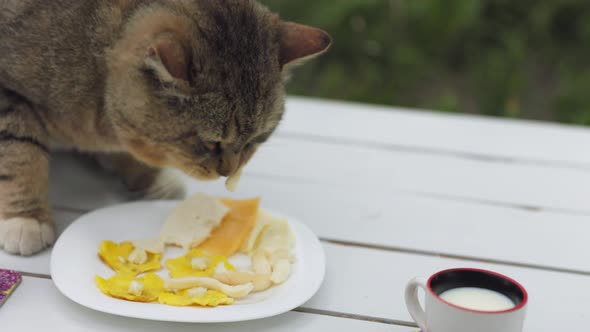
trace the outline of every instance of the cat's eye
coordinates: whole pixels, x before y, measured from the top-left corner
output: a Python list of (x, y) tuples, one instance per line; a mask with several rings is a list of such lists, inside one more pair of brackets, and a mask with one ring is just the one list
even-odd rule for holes
[(205, 142), (204, 145), (208, 150), (214, 150), (215, 148), (216, 143), (212, 142)]
[(219, 142), (214, 142), (210, 141), (212, 142), (204, 142), (203, 144), (206, 148), (208, 150), (213, 153), (220, 153), (221, 151), (221, 143)]

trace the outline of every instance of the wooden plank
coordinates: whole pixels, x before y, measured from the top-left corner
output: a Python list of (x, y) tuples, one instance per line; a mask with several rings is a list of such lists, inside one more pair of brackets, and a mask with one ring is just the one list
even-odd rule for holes
[[(39, 254), (28, 257), (17, 256), (9, 254), (0, 249), (0, 269), (9, 269), (31, 273), (49, 275), (50, 249), (46, 250)], [(79, 214), (65, 211), (54, 211), (54, 216), (56, 223), (56, 231), (60, 234), (71, 222), (77, 218)]]
[[(513, 163), (494, 162), (410, 152), (383, 152), (369, 148), (275, 138), (257, 154), (246, 168), (244, 177), (254, 176), (322, 183), (328, 188), (342, 185), (358, 190), (386, 194), (397, 191), (405, 191), (430, 194), (459, 199), (474, 200), (498, 204), (569, 211), (590, 214), (586, 198), (590, 196), (590, 173), (584, 170)], [(88, 199), (111, 204), (125, 199), (124, 190), (119, 181), (103, 174), (97, 175), (95, 170), (72, 160), (75, 158), (59, 155), (52, 166), (51, 198), (59, 197), (60, 202)], [(105, 186), (112, 188), (107, 192), (93, 192), (90, 188)]]
[[(587, 216), (545, 211), (536, 211), (418, 196), (394, 191), (384, 191), (359, 185), (311, 183), (296, 179), (248, 176), (244, 176), (234, 197), (262, 196), (265, 206), (290, 215), (308, 223), (317, 234), (325, 238), (421, 251), (537, 265), (590, 272), (590, 262), (583, 253), (590, 252), (590, 242), (586, 240), (590, 227)], [(73, 167), (65, 174), (72, 174), (79, 171), (86, 173), (62, 179), (59, 190), (65, 193), (51, 196), (54, 204), (89, 210), (109, 205), (121, 197), (108, 186), (113, 182), (106, 179), (87, 184), (86, 191), (77, 194), (69, 179), (87, 176), (91, 177), (93, 173)], [(190, 193), (202, 191), (216, 195), (228, 195), (221, 182), (201, 183), (186, 179)], [(527, 246), (522, 246), (522, 239), (526, 239)], [(62, 167), (69, 167), (67, 162)]]
[(459, 267), (472, 267), (489, 269), (511, 276), (523, 284), (529, 293), (530, 299), (526, 322), (524, 331), (576, 331), (581, 326), (588, 326), (590, 322), (588, 311), (590, 307), (590, 294), (589, 290), (590, 276), (584, 276), (491, 264), (468, 262), (463, 260), (449, 259), (376, 250), (346, 247), (326, 244), (327, 258), (327, 270), (326, 281), (318, 293), (305, 307), (319, 308), (340, 312), (411, 321), (404, 302), (404, 289), (407, 282), (415, 276), (428, 276), (443, 269)]
[(248, 322), (224, 324), (210, 324), (206, 325), (160, 322), (132, 319), (96, 312), (78, 305), (61, 295), (49, 280), (30, 278), (25, 278), (22, 284), (0, 311), (0, 319), (3, 331), (29, 331), (46, 330), (49, 326), (64, 332), (77, 331), (99, 332), (138, 331), (153, 332), (167, 331), (174, 332), (193, 331), (201, 329), (212, 332), (239, 331), (254, 331), (293, 332), (297, 331), (314, 332), (336, 331), (351, 332), (361, 331), (372, 332), (415, 332), (415, 328), (394, 326), (377, 323), (317, 315), (291, 312), (276, 317)]
[[(403, 300), (403, 290), (406, 282), (415, 276), (427, 276), (439, 270), (454, 267), (477, 267), (489, 269), (514, 277), (525, 285), (531, 297), (525, 331), (542, 331), (573, 330), (577, 326), (584, 326), (590, 323), (586, 310), (590, 305), (590, 295), (580, 290), (586, 289), (590, 276), (584, 276), (491, 264), (467, 262), (462, 260), (448, 259), (367, 249), (346, 247), (335, 245), (325, 244), (327, 255), (327, 269), (326, 280), (319, 292), (303, 307), (317, 310), (405, 321), (410, 321)], [(38, 290), (31, 291), (39, 298), (50, 298), (55, 295), (47, 295)], [(4, 308), (0, 313), (0, 320), (5, 312)], [(80, 308), (67, 301), (73, 307)]]
[(292, 97), (287, 100), (287, 112), (278, 135), (298, 135), (352, 142), (359, 142), (394, 148), (413, 148), (479, 156), (485, 156), (533, 162), (552, 163), (588, 168), (590, 164), (590, 152), (587, 148), (590, 144), (590, 130), (582, 127), (509, 119), (502, 119), (478, 116), (435, 113), (409, 109), (374, 106), (314, 99)]
[(501, 204), (529, 206), (563, 210), (581, 211), (590, 214), (590, 208), (586, 199), (590, 196), (590, 172), (580, 169), (565, 168), (516, 163), (494, 162), (487, 160), (468, 159), (451, 156), (405, 151), (381, 151), (375, 148), (279, 138), (275, 138), (259, 151), (245, 170), (245, 176), (255, 174), (280, 178), (289, 178), (332, 185), (347, 185), (350, 189), (376, 192), (385, 194), (397, 190), (401, 190), (492, 202)]
[[(561, 317), (568, 317), (566, 326), (571, 322), (572, 326), (586, 322), (589, 318), (583, 315), (590, 302), (590, 297), (579, 291), (590, 281), (590, 276), (562, 273), (453, 259), (444, 259), (426, 256), (342, 246), (324, 243), (327, 253), (327, 270), (326, 279), (319, 293), (303, 307), (319, 310), (405, 321), (410, 319), (406, 312), (401, 296), (405, 282), (415, 275), (427, 275), (441, 269), (460, 266), (470, 266), (487, 268), (507, 274), (521, 281), (531, 293), (531, 307), (527, 324), (527, 331), (538, 331), (540, 327), (563, 327), (561, 320), (546, 320), (553, 317), (544, 315), (544, 312), (561, 313)], [(31, 258), (20, 258), (8, 255), (9, 261), (5, 260), (6, 256), (2, 256), (3, 267), (22, 270), (35, 273), (49, 274), (49, 250), (42, 255)], [(576, 309), (562, 307), (561, 303), (566, 303), (570, 294), (576, 294)], [(547, 285), (560, 285), (555, 287), (547, 287)]]
[[(308, 224), (320, 237), (351, 242), (357, 242), (401, 249), (423, 251), (481, 259), (487, 259), (590, 272), (590, 262), (587, 258), (590, 247), (587, 235), (590, 231), (588, 216), (541, 211), (533, 211), (465, 202), (450, 201), (398, 193), (385, 194), (356, 187), (318, 184), (302, 182), (244, 177), (240, 184), (238, 193), (229, 195), (235, 197), (261, 196), (263, 200), (263, 205), (292, 216)], [(189, 192), (203, 191), (215, 195), (228, 195), (222, 183), (199, 183), (189, 181)]]
[[(345, 185), (352, 188), (385, 194), (400, 190), (482, 201), (499, 204), (546, 208), (586, 213), (590, 213), (586, 198), (590, 196), (590, 173), (580, 170), (516, 164), (498, 163), (410, 153), (381, 153), (364, 148), (340, 146), (320, 143), (304, 143), (292, 140), (275, 139), (255, 157), (247, 168), (245, 176), (260, 176), (323, 183), (332, 186)], [(74, 161), (72, 157), (58, 156), (52, 168), (51, 198), (59, 197), (60, 203), (84, 199), (97, 201), (102, 204), (113, 203), (126, 199), (120, 182)], [(108, 191), (93, 192), (90, 188), (107, 186), (112, 189)]]

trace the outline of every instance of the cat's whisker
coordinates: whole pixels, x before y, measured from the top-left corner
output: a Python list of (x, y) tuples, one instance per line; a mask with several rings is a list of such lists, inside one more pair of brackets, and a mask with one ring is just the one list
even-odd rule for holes
[(180, 179), (176, 175), (174, 171), (165, 169), (167, 170), (162, 170), (152, 185), (145, 194), (146, 197), (152, 199), (172, 199), (183, 198), (185, 194), (185, 190), (184, 185)]

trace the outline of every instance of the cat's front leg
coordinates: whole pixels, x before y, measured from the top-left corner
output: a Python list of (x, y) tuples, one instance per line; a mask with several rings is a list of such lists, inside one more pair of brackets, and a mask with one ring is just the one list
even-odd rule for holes
[(131, 191), (133, 195), (139, 198), (154, 200), (159, 199), (183, 199), (186, 195), (186, 189), (181, 179), (172, 170), (155, 168), (147, 165), (135, 159), (131, 155), (124, 153), (115, 153), (111, 154), (104, 154), (98, 155), (96, 159), (102, 167), (106, 170), (114, 173), (121, 177), (127, 188)]
[(51, 219), (47, 200), (48, 188), (49, 150), (46, 144), (47, 140), (47, 134), (42, 124), (28, 103), (11, 93), (4, 91), (0, 87), (0, 247), (11, 254), (30, 255), (44, 249), (55, 241), (54, 227)]

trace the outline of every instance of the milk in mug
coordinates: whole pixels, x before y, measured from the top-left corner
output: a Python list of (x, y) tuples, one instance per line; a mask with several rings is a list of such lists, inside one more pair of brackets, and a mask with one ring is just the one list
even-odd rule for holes
[(489, 289), (473, 287), (460, 287), (445, 291), (439, 295), (445, 301), (463, 308), (481, 311), (503, 311), (515, 307), (515, 305), (510, 298), (503, 294)]

